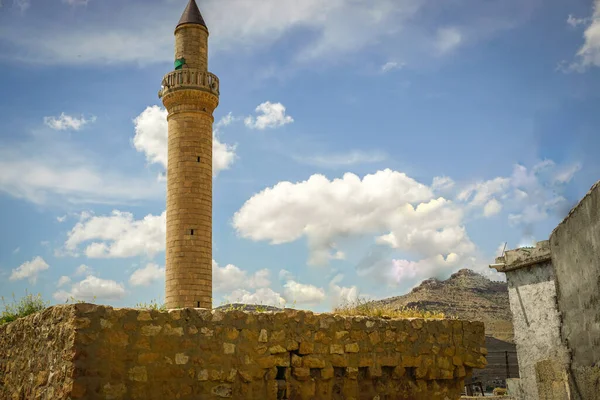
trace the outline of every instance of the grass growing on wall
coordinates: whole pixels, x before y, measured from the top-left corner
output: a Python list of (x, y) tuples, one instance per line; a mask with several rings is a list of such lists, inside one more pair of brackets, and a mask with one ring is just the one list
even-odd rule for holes
[[(335, 308), (332, 313), (348, 316), (364, 316), (388, 319), (398, 318), (447, 319), (456, 317), (448, 316), (441, 312), (420, 310), (416, 308), (411, 308), (405, 307), (398, 309), (387, 306), (383, 306), (364, 299), (358, 299), (356, 301), (344, 304)], [(46, 309), (51, 303), (43, 300), (40, 294), (35, 295), (26, 293), (25, 296), (17, 301), (13, 292), (13, 303), (7, 303), (4, 297), (0, 297), (4, 308), (0, 315), (0, 325), (14, 321), (19, 318), (27, 316)], [(148, 303), (137, 303), (134, 308), (161, 311), (167, 311), (165, 302), (153, 299)], [(246, 310), (247, 305), (243, 304), (231, 304), (224, 307), (223, 311)], [(92, 301), (79, 300), (72, 297), (65, 302), (68, 303), (90, 303), (96, 300), (96, 296)], [(260, 305), (253, 305), (252, 307), (254, 312), (264, 312), (269, 309)]]
[[(22, 298), (17, 300), (14, 293), (12, 294), (13, 302), (7, 302), (3, 295), (0, 299), (4, 308), (0, 315), (0, 325), (12, 322), (18, 319), (35, 313), (43, 310), (50, 306), (50, 301), (44, 301), (41, 294), (34, 295), (26, 293), (26, 295)], [(137, 303), (135, 308), (163, 311), (167, 310), (165, 303), (153, 299), (148, 303)], [(90, 300), (83, 300), (77, 299), (72, 296), (64, 302), (73, 304), (84, 303), (94, 303), (96, 299), (96, 295)]]
[(357, 299), (356, 301), (343, 304), (337, 307), (333, 311), (333, 313), (348, 316), (364, 316), (388, 319), (397, 318), (412, 318), (435, 319), (447, 319), (453, 317), (447, 316), (442, 312), (421, 310), (416, 308), (403, 307), (401, 308), (394, 308), (387, 306), (379, 305), (371, 301), (363, 299)]
[[(26, 290), (26, 294), (22, 299), (17, 300), (14, 293), (12, 295), (13, 301), (9, 304), (2, 295), (0, 298), (4, 309), (0, 315), (0, 325), (12, 322), (20, 318), (28, 316), (37, 312), (42, 311), (50, 306), (50, 301), (44, 301), (40, 293), (36, 294), (38, 295), (28, 294)], [(96, 299), (95, 295), (92, 300), (79, 300), (72, 296), (64, 303), (93, 303)]]
[(0, 318), (0, 325), (2, 324), (11, 322), (19, 318), (27, 316), (43, 310), (48, 307), (49, 303), (43, 300), (40, 294), (35, 295), (26, 293), (26, 296), (17, 301), (14, 294), (12, 295), (13, 299), (13, 303), (7, 303), (4, 297), (0, 298), (3, 304), (3, 309)]
[(150, 310), (163, 311), (167, 311), (167, 308), (165, 303), (161, 301), (158, 301), (154, 299), (153, 299), (148, 303), (136, 303), (135, 308)]

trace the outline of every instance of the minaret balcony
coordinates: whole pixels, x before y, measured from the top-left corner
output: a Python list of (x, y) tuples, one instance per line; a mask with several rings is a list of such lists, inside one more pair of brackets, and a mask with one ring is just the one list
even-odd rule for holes
[(207, 91), (219, 97), (219, 80), (217, 76), (211, 73), (191, 68), (182, 68), (184, 69), (175, 70), (165, 75), (161, 84), (162, 88), (158, 93), (158, 97), (161, 98), (168, 93), (174, 91), (184, 89), (195, 89)]

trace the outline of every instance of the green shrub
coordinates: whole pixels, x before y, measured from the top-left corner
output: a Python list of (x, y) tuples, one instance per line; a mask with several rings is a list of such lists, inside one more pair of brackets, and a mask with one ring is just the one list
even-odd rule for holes
[(3, 304), (4, 308), (0, 317), (0, 324), (8, 323), (20, 318), (30, 315), (43, 310), (48, 307), (49, 303), (44, 301), (39, 293), (35, 296), (26, 292), (26, 296), (17, 301), (13, 292), (13, 303), (7, 303), (3, 297), (0, 297)]

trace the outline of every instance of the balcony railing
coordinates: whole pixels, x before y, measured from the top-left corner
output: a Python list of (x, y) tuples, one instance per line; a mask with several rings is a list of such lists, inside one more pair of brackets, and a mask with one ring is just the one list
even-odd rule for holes
[(219, 94), (219, 80), (217, 76), (209, 72), (206, 72), (190, 68), (185, 68), (183, 69), (173, 71), (165, 75), (161, 84), (163, 88), (158, 92), (159, 98), (160, 98), (169, 91), (181, 88), (194, 88), (208, 91), (218, 96)]

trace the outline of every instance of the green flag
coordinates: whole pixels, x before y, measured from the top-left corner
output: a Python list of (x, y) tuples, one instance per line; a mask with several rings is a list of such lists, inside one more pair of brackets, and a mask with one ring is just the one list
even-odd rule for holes
[(183, 69), (182, 68), (182, 67), (185, 63), (185, 59), (183, 58), (179, 59), (178, 59), (174, 61), (175, 70)]

